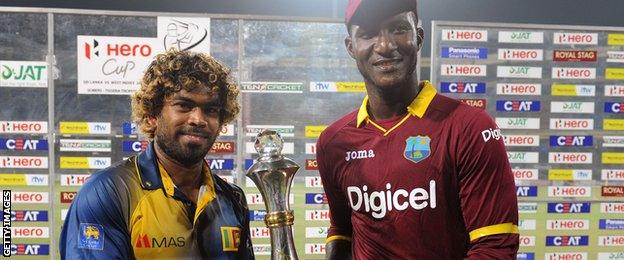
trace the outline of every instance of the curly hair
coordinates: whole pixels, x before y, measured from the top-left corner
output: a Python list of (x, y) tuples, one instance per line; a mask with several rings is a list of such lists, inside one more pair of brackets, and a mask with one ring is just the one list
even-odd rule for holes
[(218, 93), (220, 103), (222, 107), (219, 117), (221, 125), (231, 122), (237, 115), (240, 109), (237, 99), (239, 94), (239, 90), (230, 75), (230, 70), (216, 59), (206, 54), (172, 49), (164, 53), (158, 54), (148, 67), (142, 79), (139, 89), (133, 93), (131, 98), (132, 114), (133, 121), (139, 126), (141, 132), (153, 140), (155, 128), (148, 123), (148, 119), (159, 115), (164, 105), (166, 98), (182, 90), (191, 91), (200, 88), (204, 88), (210, 93)]

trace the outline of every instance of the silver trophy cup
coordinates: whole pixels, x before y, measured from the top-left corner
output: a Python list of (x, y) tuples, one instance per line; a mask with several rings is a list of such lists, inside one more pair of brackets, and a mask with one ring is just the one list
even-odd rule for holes
[(264, 130), (256, 136), (255, 148), (259, 155), (246, 174), (257, 186), (262, 195), (267, 212), (265, 219), (265, 223), (270, 230), (271, 244), (272, 250), (271, 255), (273, 260), (282, 259), (298, 259), (293, 240), (292, 226), (294, 221), (293, 211), (290, 210), (289, 201), (290, 187), (295, 174), (300, 167), (292, 160), (283, 156), (281, 153), (283, 146), (283, 141), (278, 133), (272, 130)]

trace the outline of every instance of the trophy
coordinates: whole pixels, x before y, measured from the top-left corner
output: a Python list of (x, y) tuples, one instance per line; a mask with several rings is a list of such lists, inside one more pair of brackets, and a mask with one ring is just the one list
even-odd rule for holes
[(254, 147), (260, 156), (248, 170), (246, 176), (250, 178), (255, 183), (262, 195), (267, 212), (265, 219), (265, 224), (270, 229), (271, 245), (272, 250), (271, 255), (272, 260), (278, 260), (298, 259), (295, 248), (293, 238), (292, 227), (294, 220), (293, 210), (290, 210), (289, 201), (290, 187), (295, 174), (300, 167), (292, 160), (283, 156), (281, 153), (283, 146), (283, 141), (278, 133), (272, 130), (264, 130), (257, 135)]

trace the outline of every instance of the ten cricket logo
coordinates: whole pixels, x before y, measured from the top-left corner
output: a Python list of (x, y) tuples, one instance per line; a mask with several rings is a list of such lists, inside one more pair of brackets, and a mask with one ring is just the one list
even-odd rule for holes
[[(354, 211), (359, 211), (363, 206), (366, 213), (371, 212), (372, 217), (379, 219), (385, 217), (386, 213), (395, 209), (399, 211), (403, 211), (410, 207), (416, 210), (420, 210), (424, 209), (428, 206), (432, 209), (436, 208), (437, 203), (436, 198), (436, 183), (434, 179), (429, 182), (429, 192), (423, 188), (415, 188), (409, 192), (404, 189), (391, 190), (392, 187), (390, 183), (386, 183), (386, 191), (374, 191), (368, 192), (368, 186), (365, 184), (362, 188), (355, 186), (348, 186), (347, 189), (350, 205)], [(404, 197), (401, 202), (399, 197)]]
[(404, 157), (412, 162), (417, 163), (425, 159), (430, 155), (431, 151), (430, 146), (431, 138), (427, 136), (411, 136), (406, 139), (406, 145), (404, 151)]

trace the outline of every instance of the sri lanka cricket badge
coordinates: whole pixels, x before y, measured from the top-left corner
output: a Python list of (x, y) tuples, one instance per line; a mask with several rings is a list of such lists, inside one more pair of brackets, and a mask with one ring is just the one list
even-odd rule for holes
[(431, 151), (430, 146), (431, 138), (427, 136), (411, 136), (406, 139), (406, 145), (404, 151), (404, 157), (409, 160), (415, 163), (419, 163), (421, 161), (425, 159), (429, 156)]

